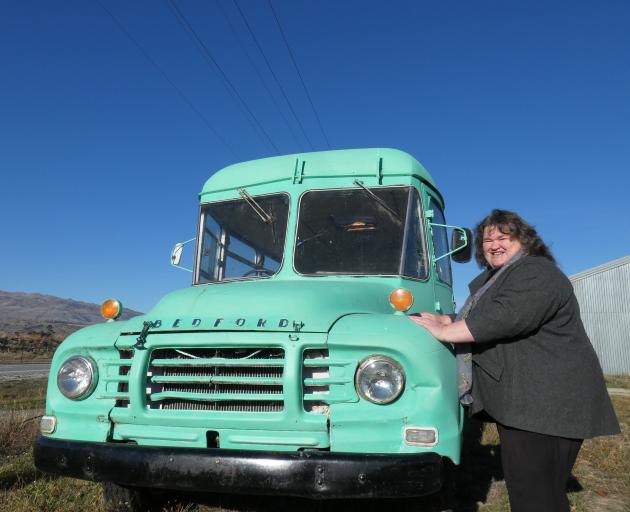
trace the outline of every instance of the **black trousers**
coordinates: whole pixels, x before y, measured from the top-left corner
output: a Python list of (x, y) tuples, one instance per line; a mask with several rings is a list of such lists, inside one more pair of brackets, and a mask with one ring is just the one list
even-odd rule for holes
[(566, 492), (566, 486), (583, 440), (563, 438), (525, 431), (497, 424), (501, 445), (501, 459), (512, 512), (569, 512), (570, 508)]

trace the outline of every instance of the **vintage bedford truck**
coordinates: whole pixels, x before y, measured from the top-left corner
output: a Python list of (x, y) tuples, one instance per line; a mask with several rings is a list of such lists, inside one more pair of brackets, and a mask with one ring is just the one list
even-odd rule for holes
[[(52, 361), (45, 412), (35, 448), (36, 467), (45, 472), (103, 482), (107, 510), (142, 510), (155, 490), (288, 495), (315, 498), (413, 497), (440, 490), (445, 463), (459, 464), (463, 415), (458, 399), (454, 348), (439, 342), (405, 316), (420, 311), (454, 312), (450, 260), (467, 261), (470, 257), (470, 230), (454, 228), (450, 252), (442, 198), (430, 174), (410, 155), (393, 149), (362, 149), (281, 156), (232, 165), (213, 174), (201, 190), (192, 286), (166, 295), (148, 314), (118, 322), (121, 306), (115, 299), (104, 302), (102, 310), (108, 321), (79, 330), (63, 341)], [(182, 244), (175, 245), (171, 263), (179, 266)]]

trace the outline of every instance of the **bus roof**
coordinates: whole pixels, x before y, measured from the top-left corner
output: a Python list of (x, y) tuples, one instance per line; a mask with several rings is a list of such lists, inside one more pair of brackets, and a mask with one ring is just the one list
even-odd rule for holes
[(214, 193), (245, 187), (283, 181), (295, 181), (298, 174), (301, 179), (332, 177), (369, 175), (380, 176), (416, 176), (436, 188), (434, 181), (426, 169), (413, 157), (407, 153), (396, 149), (384, 148), (369, 148), (300, 153), (266, 158), (234, 164), (217, 171), (206, 181), (200, 194), (200, 200), (209, 200), (208, 196)]

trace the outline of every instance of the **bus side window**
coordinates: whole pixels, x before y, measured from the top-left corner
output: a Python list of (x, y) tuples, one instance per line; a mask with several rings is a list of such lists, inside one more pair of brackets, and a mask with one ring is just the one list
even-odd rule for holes
[(422, 225), (422, 210), (418, 192), (412, 188), (410, 192), (412, 196), (410, 203), (407, 219), (408, 219), (406, 238), (406, 243), (404, 249), (404, 254), (403, 275), (413, 278), (420, 279), (426, 279), (428, 275), (427, 257), (424, 243), (424, 239)]
[[(449, 252), (447, 228), (439, 226), (432, 226), (434, 253), (436, 259)], [(452, 277), (450, 260), (450, 256), (439, 259), (436, 263), (436, 270), (439, 280), (449, 285), (452, 285)], [(446, 224), (444, 214), (441, 208), (435, 200), (431, 197), (429, 209), (433, 210), (433, 217), (432, 222), (436, 224)]]

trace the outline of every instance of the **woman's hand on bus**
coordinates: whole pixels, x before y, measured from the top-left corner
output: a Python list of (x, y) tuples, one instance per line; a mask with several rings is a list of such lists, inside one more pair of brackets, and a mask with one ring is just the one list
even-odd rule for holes
[(438, 315), (427, 312), (423, 312), (419, 315), (409, 315), (408, 318), (414, 323), (423, 327), (429, 331), (433, 336), (439, 340), (441, 340), (441, 334), (445, 327), (453, 321), (447, 315)]
[(425, 328), (437, 339), (444, 342), (458, 343), (475, 341), (473, 337), (464, 321), (460, 321), (454, 322), (448, 315), (436, 315), (428, 312), (424, 312), (419, 316), (407, 316), (411, 321)]
[(424, 314), (435, 316), (439, 323), (444, 326), (449, 325), (453, 323), (453, 318), (449, 315), (433, 315), (430, 313), (422, 313), (422, 315), (426, 315)]
[(421, 313), (416, 313), (409, 315), (411, 319), (413, 317), (417, 318), (421, 317), (433, 319), (440, 323), (442, 325), (449, 325), (454, 321), (450, 315), (439, 315), (427, 312), (423, 312)]

